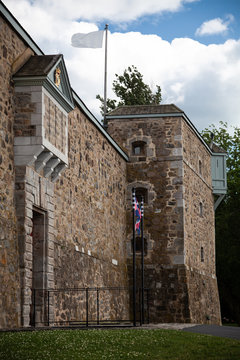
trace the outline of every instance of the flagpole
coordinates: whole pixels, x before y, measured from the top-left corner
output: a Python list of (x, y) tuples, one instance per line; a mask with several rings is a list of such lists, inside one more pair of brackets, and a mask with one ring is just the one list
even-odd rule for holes
[(136, 248), (135, 229), (135, 188), (132, 189), (132, 193), (133, 219), (133, 245), (132, 243), (133, 249), (133, 325), (136, 326)]
[(141, 308), (142, 314), (142, 322), (144, 325), (144, 241), (143, 226), (144, 208), (144, 200), (142, 195), (141, 208), (141, 241), (142, 245), (141, 258), (141, 265), (142, 289), (142, 310)]
[(106, 118), (107, 104), (107, 49), (108, 31), (108, 24), (106, 24), (105, 27), (105, 64), (104, 81), (104, 118), (103, 125), (105, 129), (106, 131), (107, 129), (107, 122)]

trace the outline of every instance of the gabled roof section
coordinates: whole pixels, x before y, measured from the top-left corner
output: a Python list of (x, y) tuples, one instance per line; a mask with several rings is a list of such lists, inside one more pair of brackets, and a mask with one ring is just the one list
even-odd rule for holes
[(29, 60), (19, 69), (15, 75), (20, 76), (18, 77), (25, 76), (42, 76), (47, 75), (50, 71), (56, 64), (62, 56), (63, 55), (45, 55), (39, 56), (35, 55), (37, 56), (31, 56)]
[(144, 115), (155, 114), (159, 115), (160, 114), (179, 113), (183, 113), (183, 110), (182, 110), (175, 105), (173, 104), (166, 104), (162, 105), (141, 105), (125, 106), (121, 106), (108, 113), (107, 116), (111, 116), (122, 115)]
[(13, 77), (15, 84), (20, 86), (29, 85), (40, 85), (44, 86), (57, 101), (64, 107), (67, 112), (69, 112), (74, 109), (74, 105), (72, 93), (64, 60), (62, 55), (35, 55), (30, 57), (28, 61), (17, 71)]

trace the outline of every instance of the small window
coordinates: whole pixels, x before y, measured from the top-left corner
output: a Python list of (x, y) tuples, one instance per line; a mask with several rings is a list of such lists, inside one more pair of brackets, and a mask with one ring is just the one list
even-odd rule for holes
[(141, 147), (139, 146), (135, 146), (134, 149), (134, 155), (140, 155), (141, 153)]
[(202, 175), (202, 162), (203, 161), (199, 160), (199, 174)]
[[(136, 244), (136, 254), (141, 254), (142, 250), (142, 240), (140, 236), (138, 236), (135, 238)], [(144, 238), (144, 255), (147, 255), (147, 240), (148, 239)], [(132, 241), (132, 252), (133, 250), (133, 239)]]
[(145, 188), (139, 188), (141, 187), (135, 189), (135, 191), (136, 197), (139, 204), (141, 204), (142, 198), (143, 198), (144, 203), (147, 204), (148, 202), (148, 190)]
[(144, 156), (146, 151), (146, 143), (142, 141), (137, 141), (132, 144), (132, 151), (133, 155), (138, 156)]
[(202, 218), (203, 215), (203, 205), (201, 201), (199, 204), (199, 213)]
[(205, 248), (201, 247), (201, 262), (204, 262), (204, 249)]

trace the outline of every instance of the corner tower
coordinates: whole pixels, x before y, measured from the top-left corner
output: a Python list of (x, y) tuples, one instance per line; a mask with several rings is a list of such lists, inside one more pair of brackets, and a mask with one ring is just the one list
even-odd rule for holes
[[(220, 323), (220, 310), (215, 267), (215, 247), (214, 202), (212, 185), (211, 166), (212, 152), (183, 111), (171, 103), (171, 105), (131, 106), (121, 107), (108, 114), (108, 129), (110, 134), (129, 155), (129, 162), (127, 167), (128, 197), (127, 213), (128, 227), (126, 242), (129, 270), (131, 272), (132, 252), (131, 199), (131, 189), (135, 186), (137, 196), (143, 195), (145, 204), (144, 234), (145, 248), (145, 286), (150, 289), (150, 321), (164, 322)], [(140, 273), (140, 255), (137, 273)]]

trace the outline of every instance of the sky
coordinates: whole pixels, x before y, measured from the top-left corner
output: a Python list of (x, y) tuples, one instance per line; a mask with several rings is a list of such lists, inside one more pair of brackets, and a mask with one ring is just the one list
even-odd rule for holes
[(104, 46), (100, 49), (84, 49), (71, 47), (71, 36), (75, 33), (86, 33), (105, 29), (105, 24), (109, 24), (108, 41), (108, 60), (107, 97), (116, 98), (111, 87), (116, 74), (122, 74), (127, 67), (132, 65), (136, 66), (143, 76), (144, 82), (148, 84), (154, 93), (158, 84), (162, 90), (162, 104), (173, 103), (182, 109), (200, 132), (211, 124), (218, 126), (220, 121), (226, 122), (231, 126), (240, 126), (240, 0), (91, 0), (3, 0), (4, 3), (45, 54), (63, 54), (72, 87), (93, 114), (101, 121), (100, 102), (96, 98), (97, 93), (103, 96), (104, 80)]

